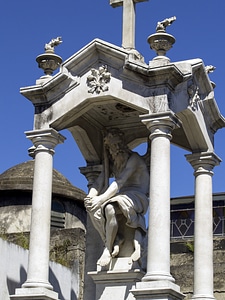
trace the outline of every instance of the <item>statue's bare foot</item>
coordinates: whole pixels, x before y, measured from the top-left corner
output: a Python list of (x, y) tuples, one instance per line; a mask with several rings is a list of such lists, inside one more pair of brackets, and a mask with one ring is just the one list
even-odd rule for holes
[(102, 255), (101, 256), (97, 262), (97, 264), (103, 267), (108, 265), (110, 262), (112, 258), (112, 257), (108, 249), (106, 248), (105, 248)]
[(136, 245), (134, 252), (131, 254), (131, 257), (132, 261), (136, 261), (140, 259), (141, 255), (141, 246), (140, 245)]
[(120, 248), (119, 245), (115, 245), (113, 250), (112, 255), (113, 258), (116, 257), (119, 253)]
[(113, 249), (112, 256), (113, 258), (117, 256), (119, 254), (120, 248), (120, 247), (124, 241), (124, 238), (121, 236), (117, 236)]

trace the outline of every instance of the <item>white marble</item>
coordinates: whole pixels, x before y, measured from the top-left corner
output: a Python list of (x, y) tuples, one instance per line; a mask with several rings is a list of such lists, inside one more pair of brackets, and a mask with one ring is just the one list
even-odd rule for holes
[(12, 296), (10, 296), (10, 300), (30, 300), (28, 299), (37, 300), (58, 300), (58, 293), (55, 292), (45, 288), (37, 287), (39, 288), (26, 288), (16, 289), (16, 294)]
[[(170, 162), (169, 158), (171, 133), (173, 137), (173, 144), (194, 153), (200, 149), (207, 151), (213, 151), (214, 145), (214, 135), (217, 130), (225, 126), (225, 119), (220, 113), (215, 100), (213, 88), (202, 60), (198, 59), (188, 60), (174, 63), (158, 52), (158, 58), (147, 64), (134, 48), (134, 5), (143, 0), (111, 0), (110, 4), (115, 7), (123, 5), (123, 46), (119, 47), (97, 39), (91, 42), (61, 64), (59, 73), (45, 81), (38, 81), (36, 85), (20, 89), (21, 93), (33, 103), (37, 109), (34, 118), (34, 128), (54, 128), (58, 130), (69, 129), (78, 145), (87, 163), (87, 167), (100, 165), (104, 166), (103, 131), (110, 128), (119, 128), (124, 132), (126, 143), (132, 147), (146, 141), (149, 134), (146, 124), (141, 123), (142, 115), (147, 114), (151, 120), (146, 120), (151, 133), (152, 147), (151, 185), (150, 196), (151, 200), (147, 273), (144, 280), (148, 283), (155, 282), (170, 282), (170, 292), (166, 299), (183, 299), (178, 295), (173, 297), (174, 290), (172, 284), (173, 279), (170, 273), (169, 229), (170, 169)], [(86, 254), (90, 258), (87, 267), (96, 266), (95, 255), (92, 244), (96, 245), (95, 235), (87, 236), (89, 240)], [(94, 288), (89, 289), (90, 283), (86, 281), (89, 298), (95, 294)], [(181, 121), (181, 127), (177, 127), (176, 118)], [(168, 121), (168, 114), (173, 119)], [(153, 119), (155, 123), (151, 126)], [(166, 115), (167, 121), (165, 126)]]
[(212, 203), (212, 178), (213, 174), (212, 169), (219, 164), (220, 160), (214, 153), (208, 152), (203, 153), (197, 153), (190, 155), (186, 155), (187, 159), (193, 167), (195, 171), (194, 173), (195, 177), (195, 216), (194, 239), (194, 286), (193, 299), (206, 300), (214, 299), (213, 292), (214, 292), (213, 283), (213, 226)]
[(147, 273), (143, 279), (144, 281), (159, 280), (165, 280), (174, 281), (174, 280), (170, 273), (170, 141), (172, 137), (171, 133), (178, 121), (174, 116), (168, 113), (162, 115), (158, 114), (156, 117), (144, 116), (142, 117), (142, 121), (150, 131), (151, 147), (151, 160), (150, 167), (151, 165), (150, 182), (150, 212), (149, 219), (148, 240)]
[(184, 299), (185, 296), (180, 292), (180, 287), (170, 281), (168, 281), (162, 280), (164, 281), (159, 281), (137, 282), (136, 284), (136, 288), (131, 290), (131, 291), (134, 295), (136, 300), (180, 300)]
[(140, 2), (147, 1), (149, 0), (110, 0), (110, 4), (114, 7), (121, 6), (122, 4), (123, 8), (123, 20), (122, 39), (122, 47), (128, 49), (134, 49), (135, 47), (135, 4)]
[[(57, 144), (64, 141), (64, 137), (59, 134), (58, 132), (53, 129), (49, 129), (47, 130), (39, 130), (26, 132), (26, 136), (32, 141), (35, 147), (34, 153), (35, 157), (32, 203), (31, 224), (29, 254), (27, 276), (27, 281), (21, 286), (24, 288), (16, 290), (16, 296), (12, 296), (12, 299), (29, 299), (27, 298), (34, 299), (34, 295), (39, 294), (41, 288), (41, 293), (48, 294), (53, 288), (49, 281), (49, 264), (50, 230), (50, 220), (52, 189), (52, 182), (53, 160), (54, 149)], [(48, 296), (42, 299), (57, 299), (56, 295), (52, 292), (53, 298)]]
[(140, 281), (143, 277), (144, 273), (137, 268), (132, 270), (129, 265), (129, 258), (119, 258), (115, 259), (114, 258), (109, 271), (105, 271), (101, 270), (88, 273), (94, 281), (96, 285), (96, 292), (95, 299), (102, 300), (112, 300), (116, 299), (131, 300), (135, 300), (134, 296), (131, 291), (131, 290), (135, 288), (135, 283)]

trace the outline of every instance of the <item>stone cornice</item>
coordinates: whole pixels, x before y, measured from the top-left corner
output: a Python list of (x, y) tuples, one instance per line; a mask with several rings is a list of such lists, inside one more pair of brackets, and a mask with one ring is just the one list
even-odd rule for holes
[(59, 73), (57, 74), (44, 84), (40, 84), (28, 87), (25, 87), (20, 89), (20, 93), (32, 102), (35, 106), (38, 105), (44, 105), (48, 104), (48, 106), (60, 99), (73, 88), (79, 85), (79, 77), (73, 77), (64, 67), (63, 72), (64, 73)]

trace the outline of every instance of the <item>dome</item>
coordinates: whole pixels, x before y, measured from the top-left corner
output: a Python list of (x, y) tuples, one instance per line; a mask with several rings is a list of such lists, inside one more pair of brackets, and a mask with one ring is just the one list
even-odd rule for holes
[[(26, 162), (16, 165), (7, 170), (0, 175), (0, 191), (13, 190), (32, 191), (33, 187), (34, 159)], [(61, 173), (54, 169), (53, 170), (53, 188), (52, 193), (55, 195), (59, 195), (65, 197), (72, 198), (78, 200), (83, 201), (85, 194), (82, 190), (77, 188), (70, 183)]]

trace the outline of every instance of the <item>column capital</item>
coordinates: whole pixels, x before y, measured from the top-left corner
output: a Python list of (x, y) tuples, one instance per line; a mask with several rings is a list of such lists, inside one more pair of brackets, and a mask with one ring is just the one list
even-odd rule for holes
[(88, 185), (87, 185), (89, 189), (91, 188), (93, 184), (96, 180), (103, 169), (103, 165), (91, 165), (93, 166), (80, 167), (79, 169), (81, 174), (85, 176), (88, 182)]
[(154, 114), (148, 114), (142, 115), (140, 116), (142, 123), (146, 125), (151, 134), (150, 135), (150, 139), (152, 139), (157, 136), (165, 136), (169, 138), (170, 139), (172, 138), (171, 133), (176, 127), (180, 127), (180, 123), (179, 119), (175, 116), (175, 114), (170, 111), (166, 111), (166, 112)]
[(34, 147), (36, 148), (32, 149), (34, 153), (38, 150), (43, 151), (43, 150), (48, 151), (53, 151), (56, 145), (62, 143), (63, 143), (66, 138), (55, 130), (56, 129), (50, 128), (46, 129), (43, 129), (30, 131), (26, 131), (25, 133), (27, 138), (31, 140), (34, 145)]
[(194, 171), (195, 176), (205, 173), (209, 173), (213, 176), (213, 172), (212, 171), (214, 167), (220, 164), (221, 160), (214, 152), (199, 152), (201, 153), (196, 153), (185, 155), (185, 156), (187, 160), (192, 166), (193, 167), (195, 172)]

